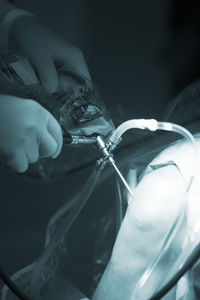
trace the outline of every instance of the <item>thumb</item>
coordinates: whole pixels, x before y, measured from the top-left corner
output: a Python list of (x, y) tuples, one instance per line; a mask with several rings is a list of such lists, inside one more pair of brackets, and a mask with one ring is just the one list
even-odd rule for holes
[(40, 139), (39, 150), (39, 154), (41, 158), (44, 157), (42, 158), (48, 157), (52, 157), (55, 153), (57, 149), (57, 144), (53, 137), (51, 135), (46, 128), (41, 134)]
[(48, 131), (54, 139), (56, 141), (57, 145), (57, 149), (52, 158), (56, 158), (59, 154), (61, 150), (63, 144), (63, 140), (62, 131), (60, 126), (56, 119), (50, 114), (47, 125), (47, 129)]

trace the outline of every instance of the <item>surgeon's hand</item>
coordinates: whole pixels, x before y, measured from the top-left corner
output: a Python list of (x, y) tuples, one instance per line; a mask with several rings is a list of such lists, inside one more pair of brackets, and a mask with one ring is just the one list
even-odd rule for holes
[(16, 18), (11, 26), (8, 40), (10, 48), (17, 50), (28, 58), (40, 80), (46, 92), (51, 93), (55, 92), (58, 86), (58, 78), (57, 67), (61, 66), (65, 66), (67, 70), (72, 71), (80, 75), (90, 78), (90, 76), (83, 54), (80, 49), (68, 43), (49, 30), (39, 23), (35, 17), (29, 16)]
[(30, 163), (34, 163), (41, 157), (50, 157), (54, 158), (58, 156), (62, 147), (62, 134), (60, 126), (54, 117), (45, 109), (39, 104), (33, 100), (25, 99), (7, 95), (0, 95), (0, 162), (4, 163), (12, 168), (16, 171), (21, 173), (26, 171)]

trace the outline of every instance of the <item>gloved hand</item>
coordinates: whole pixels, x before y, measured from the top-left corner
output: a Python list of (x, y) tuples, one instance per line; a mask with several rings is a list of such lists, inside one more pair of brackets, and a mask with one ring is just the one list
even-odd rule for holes
[(44, 88), (48, 93), (52, 93), (56, 91), (58, 84), (58, 75), (56, 67), (65, 65), (67, 70), (68, 70), (86, 77), (90, 79), (90, 76), (83, 54), (80, 49), (68, 43), (40, 24), (34, 16), (21, 16), (13, 22), (10, 29), (8, 38), (9, 48), (17, 50), (28, 58), (40, 80)]
[(49, 157), (56, 158), (60, 153), (62, 146), (62, 132), (60, 126), (54, 117), (38, 103), (32, 100), (20, 98), (8, 95), (0, 95), (0, 161), (5, 163), (16, 171), (21, 173), (26, 171), (30, 163), (34, 163), (41, 157)]

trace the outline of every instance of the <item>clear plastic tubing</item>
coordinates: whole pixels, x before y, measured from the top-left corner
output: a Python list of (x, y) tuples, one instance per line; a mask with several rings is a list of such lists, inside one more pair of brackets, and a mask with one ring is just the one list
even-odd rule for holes
[[(191, 156), (192, 172), (192, 180), (195, 175), (197, 170), (198, 162), (198, 155), (197, 144), (193, 136), (188, 130), (181, 126), (177, 124), (169, 122), (164, 122), (158, 121), (154, 119), (134, 119), (123, 122), (115, 131), (114, 131), (110, 138), (110, 140), (111, 148), (114, 149), (120, 141), (122, 136), (127, 130), (136, 128), (139, 129), (147, 129), (151, 131), (161, 130), (174, 132), (179, 134), (183, 136), (191, 145), (194, 153), (195, 154)], [(191, 183), (191, 179), (188, 185), (189, 187)]]
[[(181, 126), (174, 123), (157, 121), (154, 119), (133, 119), (123, 123), (115, 130), (110, 138), (110, 146), (113, 150), (121, 140), (121, 136), (128, 130), (134, 128), (143, 129), (147, 129), (151, 131), (161, 130), (174, 132), (179, 134), (186, 139), (186, 141), (191, 147), (192, 152), (190, 156), (191, 162), (191, 167), (190, 178), (186, 186), (186, 192), (189, 192), (192, 183), (194, 179), (197, 174), (198, 166), (198, 152), (197, 143), (192, 134), (188, 130)], [(147, 299), (146, 294), (144, 298), (142, 294), (146, 289), (146, 285), (147, 281), (154, 270), (158, 265), (164, 253), (167, 253), (170, 244), (172, 239), (175, 238), (182, 220), (182, 214), (180, 214), (175, 221), (171, 230), (170, 235), (168, 235), (159, 253), (152, 261), (147, 269), (143, 274), (134, 292), (134, 299), (143, 299)], [(185, 203), (183, 208), (185, 211)], [(151, 298), (154, 299), (161, 299), (160, 298)]]

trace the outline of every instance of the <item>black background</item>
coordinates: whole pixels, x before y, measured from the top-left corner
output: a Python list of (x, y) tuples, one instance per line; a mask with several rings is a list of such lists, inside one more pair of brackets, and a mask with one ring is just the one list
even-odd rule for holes
[[(29, 0), (16, 1), (19, 6), (36, 14), (40, 20), (64, 38), (80, 47), (84, 53), (93, 79), (100, 88), (109, 110), (125, 120), (127, 116), (138, 117), (155, 117), (161, 120), (166, 104), (181, 90), (200, 75), (199, 59), (200, 55), (200, 34), (199, 23), (200, 9), (197, 1), (151, 0), (114, 1), (70, 0), (58, 0), (54, 1), (42, 0), (27, 1)], [(47, 184), (41, 184), (37, 182), (31, 182), (4, 169), (0, 169), (1, 195), (0, 224), (0, 263), (9, 274), (33, 262), (40, 254), (44, 245), (45, 231), (49, 219), (64, 202), (80, 189), (90, 171), (89, 168), (55, 182)]]

